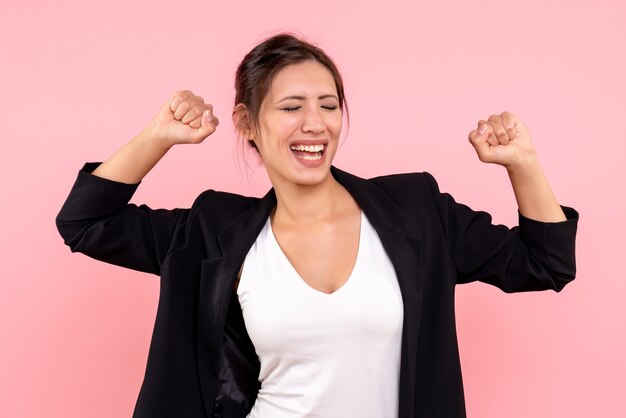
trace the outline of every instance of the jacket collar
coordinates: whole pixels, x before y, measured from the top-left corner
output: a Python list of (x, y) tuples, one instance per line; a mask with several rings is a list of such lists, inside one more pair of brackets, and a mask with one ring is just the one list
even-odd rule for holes
[(252, 207), (238, 216), (218, 234), (218, 242), (223, 256), (227, 256), (242, 251), (247, 251), (252, 246), (277, 202), (274, 189), (272, 187), (263, 198), (253, 200)]
[[(401, 232), (404, 214), (386, 194), (385, 192), (372, 182), (331, 166), (331, 175), (351, 194), (363, 211), (374, 228), (380, 233), (385, 232)], [(252, 246), (277, 202), (275, 191), (272, 187), (263, 198), (254, 200), (251, 208), (234, 219), (218, 236), (220, 248), (224, 256), (248, 249)]]
[(331, 173), (351, 194), (365, 213), (372, 226), (379, 232), (401, 232), (405, 214), (398, 207), (381, 188), (371, 181), (356, 176), (331, 166)]

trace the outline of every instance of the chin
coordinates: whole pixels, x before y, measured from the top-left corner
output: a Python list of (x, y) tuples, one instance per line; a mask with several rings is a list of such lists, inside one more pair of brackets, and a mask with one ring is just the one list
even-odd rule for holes
[(316, 167), (315, 169), (297, 170), (293, 175), (291, 179), (294, 184), (302, 186), (315, 186), (323, 183), (328, 180), (329, 177), (332, 176), (330, 172), (330, 166), (323, 165), (325, 166)]

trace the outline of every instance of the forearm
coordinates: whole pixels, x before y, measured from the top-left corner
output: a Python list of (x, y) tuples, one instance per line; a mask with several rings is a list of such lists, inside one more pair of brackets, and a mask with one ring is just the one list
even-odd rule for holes
[(136, 136), (129, 142), (95, 169), (91, 174), (107, 179), (130, 184), (135, 184), (140, 182), (144, 177), (159, 161), (167, 152), (169, 147), (164, 146), (145, 130)]
[(556, 222), (565, 221), (566, 217), (554, 195), (550, 186), (536, 158), (533, 162), (514, 169), (507, 169), (516, 199), (520, 213), (524, 216), (531, 219), (543, 222)]

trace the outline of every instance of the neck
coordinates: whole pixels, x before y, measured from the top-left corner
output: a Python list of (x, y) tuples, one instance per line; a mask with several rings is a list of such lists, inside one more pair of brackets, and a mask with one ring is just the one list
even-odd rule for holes
[(299, 185), (291, 183), (282, 183), (274, 185), (277, 199), (277, 204), (275, 212), (273, 214), (273, 219), (278, 218), (281, 223), (292, 223), (302, 225), (314, 223), (332, 217), (335, 213), (341, 209), (343, 199), (341, 199), (342, 194), (346, 192), (340, 184), (339, 184), (330, 173), (323, 182), (313, 185)]

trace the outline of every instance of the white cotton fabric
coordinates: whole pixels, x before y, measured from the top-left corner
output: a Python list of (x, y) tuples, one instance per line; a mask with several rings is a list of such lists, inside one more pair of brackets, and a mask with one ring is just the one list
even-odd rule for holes
[(351, 418), (397, 418), (403, 312), (402, 298), (393, 266), (382, 246), (378, 236), (366, 217), (362, 213), (358, 253), (354, 268), (347, 282), (332, 294), (326, 294), (311, 287), (301, 278), (284, 254), (274, 236), (269, 218), (246, 257), (237, 291), (246, 327), (257, 352), (261, 366), (259, 378), (261, 385), (257, 399), (247, 418)]

